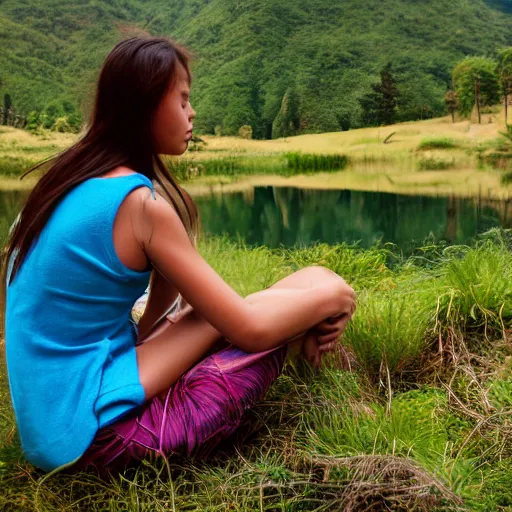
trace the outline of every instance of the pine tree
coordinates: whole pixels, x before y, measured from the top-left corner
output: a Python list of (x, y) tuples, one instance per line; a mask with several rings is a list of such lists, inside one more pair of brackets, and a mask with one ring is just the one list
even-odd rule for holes
[(298, 132), (299, 125), (298, 104), (297, 97), (293, 89), (288, 89), (283, 97), (280, 109), (272, 125), (272, 139), (294, 135)]
[(392, 74), (392, 64), (389, 63), (382, 69), (380, 74), (381, 78), (380, 83), (372, 84), (372, 91), (363, 97), (360, 101), (363, 111), (363, 116), (365, 124), (372, 125), (386, 125), (393, 124), (396, 120), (398, 96), (399, 94), (395, 79)]
[(4, 109), (3, 117), (4, 121), (4, 125), (8, 125), (9, 113), (10, 108), (11, 110), (12, 104), (11, 98), (9, 94), (5, 94), (4, 96), (3, 111)]

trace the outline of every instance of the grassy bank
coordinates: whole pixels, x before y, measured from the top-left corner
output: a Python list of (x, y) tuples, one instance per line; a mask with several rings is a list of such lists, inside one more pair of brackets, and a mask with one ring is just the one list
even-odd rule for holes
[[(205, 143), (193, 145), (183, 157), (169, 161), (169, 166), (180, 180), (200, 193), (203, 189), (222, 187), (246, 188), (253, 183), (275, 185), (301, 186), (317, 188), (347, 188), (361, 190), (425, 194), (453, 194), (463, 196), (482, 194), (493, 197), (509, 197), (512, 191), (511, 181), (507, 176), (512, 159), (503, 156), (503, 138), (500, 133), (504, 126), (501, 114), (485, 114), (482, 125), (470, 124), (468, 120), (452, 123), (449, 117), (382, 127), (293, 137), (267, 141), (225, 137), (203, 137)], [(15, 177), (35, 163), (69, 146), (76, 137), (68, 134), (48, 133), (36, 136), (16, 129), (1, 127), (0, 132), (0, 183), (1, 188), (31, 188), (33, 181), (19, 183)]]
[(289, 363), (262, 403), (250, 413), (234, 447), (227, 446), (210, 461), (172, 461), (148, 464), (105, 483), (90, 475), (44, 477), (25, 462), (19, 450), (3, 364), (0, 391), (0, 497), (3, 510), (128, 510), (207, 510), (212, 511), (283, 510), (447, 510), (502, 511), (512, 508), (512, 462), (510, 421), (512, 405), (510, 330), (512, 319), (512, 259), (510, 234), (493, 232), (481, 237), (473, 247), (424, 246), (405, 260), (394, 247), (378, 247), (368, 250), (345, 245), (276, 250), (253, 249), (218, 238), (203, 241), (199, 249), (214, 268), (242, 295), (264, 288), (298, 268), (315, 264), (325, 265), (346, 278), (358, 292), (359, 308), (344, 337), (345, 350), (329, 357), (323, 370), (315, 372), (304, 365)]

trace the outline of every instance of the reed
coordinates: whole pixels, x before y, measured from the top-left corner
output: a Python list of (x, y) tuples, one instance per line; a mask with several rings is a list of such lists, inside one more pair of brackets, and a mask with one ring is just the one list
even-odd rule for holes
[(294, 152), (284, 154), (288, 168), (298, 171), (328, 171), (341, 170), (347, 167), (349, 160), (346, 155), (336, 154), (311, 154)]

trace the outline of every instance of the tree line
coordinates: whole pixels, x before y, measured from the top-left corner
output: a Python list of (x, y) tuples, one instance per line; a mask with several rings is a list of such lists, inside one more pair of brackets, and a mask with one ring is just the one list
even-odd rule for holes
[[(480, 124), (482, 107), (493, 106), (503, 99), (506, 124), (508, 121), (509, 102), (512, 97), (512, 46), (498, 51), (497, 59), (477, 56), (468, 56), (458, 63), (452, 71), (451, 87), (446, 93), (444, 99), (446, 110), (452, 117), (454, 123), (456, 112), (462, 117), (470, 116), (474, 108)], [(405, 120), (409, 120), (408, 113), (404, 116), (403, 110), (407, 108), (407, 102), (404, 98), (404, 89), (398, 86), (392, 61), (380, 70), (380, 80), (370, 86), (370, 90), (358, 100), (362, 114), (362, 126), (390, 125)], [(44, 129), (63, 132), (78, 132), (82, 123), (82, 116), (71, 101), (54, 100), (42, 112), (32, 111), (25, 115), (16, 110), (9, 94), (5, 94), (3, 104), (0, 108), (0, 125), (7, 125), (32, 131)], [(304, 123), (300, 113), (301, 100), (292, 84), (283, 95), (278, 112), (270, 126), (266, 138), (277, 138), (296, 135), (300, 133)], [(417, 119), (432, 118), (440, 113), (431, 108), (427, 100), (422, 104), (421, 99), (416, 106)], [(252, 138), (252, 126), (247, 124), (240, 127), (237, 135), (247, 138)], [(339, 129), (346, 130), (351, 129), (350, 122), (339, 119)], [(214, 132), (220, 136), (224, 131), (221, 126), (216, 126)], [(421, 97), (421, 89), (415, 93)]]
[[(505, 123), (508, 123), (509, 102), (512, 96), (512, 46), (499, 51), (496, 60), (488, 57), (468, 56), (458, 63), (453, 70), (451, 87), (446, 93), (444, 98), (447, 112), (452, 116), (452, 121), (455, 122), (455, 114), (459, 113), (462, 118), (470, 116), (474, 108), (479, 123), (481, 123), (481, 108), (497, 104), (503, 98), (505, 118)], [(371, 91), (360, 99), (365, 125), (374, 126), (394, 124), (399, 114), (400, 104), (400, 94), (393, 73), (392, 63), (388, 63), (380, 72), (380, 82), (371, 85)], [(430, 112), (426, 108), (424, 116), (429, 117)]]

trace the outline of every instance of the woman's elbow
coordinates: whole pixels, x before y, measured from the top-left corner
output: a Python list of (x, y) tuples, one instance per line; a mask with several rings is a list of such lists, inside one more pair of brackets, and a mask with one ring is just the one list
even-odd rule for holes
[(254, 353), (266, 350), (267, 340), (268, 336), (262, 323), (263, 322), (249, 321), (244, 326), (244, 327), (234, 338), (230, 339), (231, 343), (246, 352), (250, 353)]

